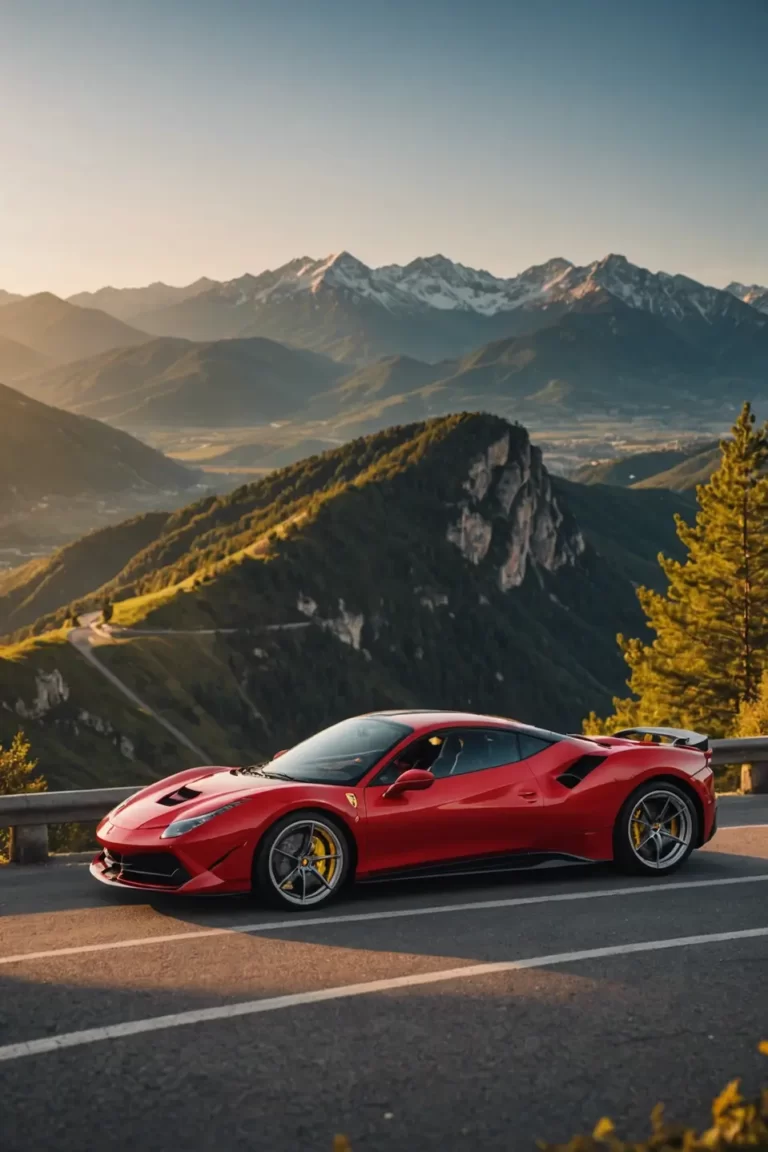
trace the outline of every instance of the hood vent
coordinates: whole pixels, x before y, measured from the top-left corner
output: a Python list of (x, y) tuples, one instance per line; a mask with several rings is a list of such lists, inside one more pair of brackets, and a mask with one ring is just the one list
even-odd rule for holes
[(160, 798), (157, 802), (162, 805), (170, 807), (178, 805), (195, 798), (202, 794), (198, 791), (183, 785), (174, 792), (164, 797)]
[(557, 777), (558, 782), (568, 788), (574, 788), (579, 784), (598, 766), (608, 757), (601, 755), (584, 755), (571, 764), (564, 773)]

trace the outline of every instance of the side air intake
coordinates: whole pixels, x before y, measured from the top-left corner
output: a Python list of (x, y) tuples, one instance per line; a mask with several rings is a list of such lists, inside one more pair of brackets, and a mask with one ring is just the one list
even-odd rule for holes
[(565, 772), (557, 777), (558, 782), (564, 786), (571, 789), (579, 784), (597, 767), (606, 760), (606, 756), (596, 755), (584, 755), (571, 764)]

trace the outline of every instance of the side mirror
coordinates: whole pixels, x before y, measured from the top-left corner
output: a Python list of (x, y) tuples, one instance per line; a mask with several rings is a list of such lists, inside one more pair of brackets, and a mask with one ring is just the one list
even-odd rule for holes
[(420, 791), (431, 787), (434, 782), (434, 778), (431, 773), (422, 769), (415, 768), (404, 771), (390, 787), (384, 792), (384, 798), (396, 798), (408, 791)]

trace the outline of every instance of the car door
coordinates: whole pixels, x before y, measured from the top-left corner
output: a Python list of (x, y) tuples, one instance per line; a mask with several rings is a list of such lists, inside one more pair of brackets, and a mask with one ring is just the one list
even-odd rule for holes
[[(365, 816), (364, 845), (359, 871), (365, 873), (395, 871), (511, 853), (535, 851), (540, 840), (542, 799), (538, 784), (526, 759), (521, 759), (521, 745), (515, 730), (473, 727), (447, 729), (418, 738), (384, 768), (364, 791)], [(387, 790), (406, 767), (424, 767), (434, 775), (434, 783), (422, 791), (408, 791), (397, 797), (386, 796)], [(426, 745), (437, 751), (423, 755)]]

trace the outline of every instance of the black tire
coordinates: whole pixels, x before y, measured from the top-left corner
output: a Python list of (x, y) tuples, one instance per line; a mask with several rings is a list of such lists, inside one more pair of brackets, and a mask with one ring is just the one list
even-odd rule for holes
[[(255, 851), (252, 876), (252, 890), (257, 897), (270, 906), (296, 911), (310, 911), (320, 907), (324, 908), (337, 898), (352, 873), (353, 848), (350, 834), (339, 820), (320, 810), (298, 810), (280, 819), (265, 834)], [(310, 825), (316, 829), (312, 844), (340, 850), (337, 857), (332, 851), (321, 854), (307, 848)], [(300, 844), (301, 850), (292, 855), (289, 850)], [(275, 847), (282, 841), (286, 847), (282, 850)]]
[[(666, 780), (649, 780), (636, 789), (627, 799), (619, 812), (614, 829), (613, 843), (615, 864), (624, 872), (637, 875), (668, 875), (683, 865), (699, 841), (699, 818), (694, 801), (684, 789)], [(677, 811), (677, 817), (659, 822), (659, 817)]]

